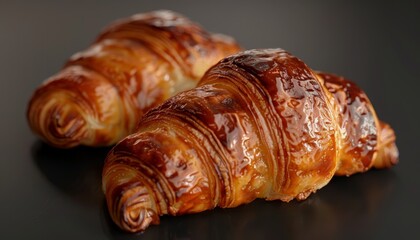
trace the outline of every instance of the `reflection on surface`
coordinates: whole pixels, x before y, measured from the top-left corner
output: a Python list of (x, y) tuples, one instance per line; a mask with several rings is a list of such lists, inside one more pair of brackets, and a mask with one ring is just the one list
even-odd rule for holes
[(83, 147), (67, 150), (53, 148), (41, 142), (36, 142), (32, 148), (32, 154), (36, 165), (49, 182), (72, 199), (77, 204), (86, 205), (93, 209), (99, 209), (99, 215), (102, 220), (102, 225), (107, 234), (114, 239), (268, 239), (278, 238), (287, 239), (318, 239), (323, 238), (332, 239), (345, 237), (349, 238), (358, 237), (363, 233), (376, 228), (378, 213), (384, 209), (394, 189), (395, 177), (393, 170), (372, 171), (350, 177), (341, 177), (335, 178), (325, 187), (302, 202), (295, 201), (288, 203), (277, 201), (268, 202), (263, 200), (257, 200), (250, 204), (231, 209), (216, 209), (196, 214), (175, 217), (167, 216), (162, 217), (160, 225), (151, 227), (143, 233), (136, 234), (124, 233), (113, 223), (109, 216), (101, 187), (101, 174), (104, 160), (110, 148), (89, 148)]
[(36, 141), (31, 150), (34, 161), (39, 169), (49, 182), (72, 198), (76, 201), (85, 204), (96, 205), (101, 204), (104, 198), (101, 187), (101, 174), (104, 160), (110, 148), (97, 148), (79, 147), (72, 149), (60, 149), (54, 148), (40, 141)]
[(218, 209), (196, 214), (175, 217), (167, 216), (162, 217), (160, 225), (150, 227), (143, 233), (135, 234), (125, 233), (119, 230), (112, 222), (109, 216), (104, 201), (103, 204), (103, 224), (110, 235), (117, 239), (324, 239), (364, 237), (360, 234), (374, 230), (378, 219), (378, 213), (386, 207), (386, 202), (392, 195), (395, 177), (394, 173), (390, 170), (374, 171), (349, 177), (342, 177), (334, 178), (327, 186), (311, 196), (306, 201), (285, 203), (278, 201), (271, 201), (257, 200), (250, 204), (231, 209)]

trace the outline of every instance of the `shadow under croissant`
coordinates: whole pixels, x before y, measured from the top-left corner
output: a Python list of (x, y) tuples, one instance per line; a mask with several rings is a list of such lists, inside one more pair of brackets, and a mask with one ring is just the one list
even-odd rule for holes
[(289, 203), (278, 201), (271, 201), (257, 200), (249, 204), (230, 209), (216, 209), (195, 214), (180, 216), (162, 216), (160, 225), (148, 227), (143, 233), (132, 234), (121, 231), (112, 221), (108, 213), (104, 200), (102, 216), (104, 229), (116, 239), (139, 239), (140, 234), (142, 239), (329, 239), (363, 237), (363, 233), (369, 232), (378, 223), (379, 213), (386, 208), (388, 199), (393, 195), (396, 175), (392, 170), (372, 170), (368, 172), (348, 177), (336, 177), (326, 186), (303, 202), (293, 201)]
[(58, 149), (50, 146), (41, 141), (37, 141), (32, 145), (31, 152), (37, 167), (50, 183), (68, 196), (79, 203), (91, 205), (98, 205), (103, 201), (104, 197), (101, 186), (102, 186), (101, 179), (102, 170), (105, 158), (110, 148), (100, 148), (78, 147), (71, 149)]

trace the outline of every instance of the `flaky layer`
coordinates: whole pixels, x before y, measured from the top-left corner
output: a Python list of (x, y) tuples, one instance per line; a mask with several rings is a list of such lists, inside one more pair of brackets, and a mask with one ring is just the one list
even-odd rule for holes
[(224, 57), (238, 51), (239, 47), (230, 37), (208, 33), (199, 26), (179, 14), (168, 11), (157, 11), (144, 14), (138, 14), (110, 25), (89, 48), (72, 56), (60, 72), (47, 80), (34, 93), (28, 107), (28, 120), (32, 130), (53, 146), (68, 148), (78, 145), (100, 146), (113, 144), (134, 131), (136, 124), (145, 112), (178, 92), (195, 87), (198, 81), (208, 68)]
[(388, 167), (396, 162), (398, 154), (392, 129), (388, 126), (381, 126), (371, 105), (365, 94), (354, 84), (334, 75), (314, 72), (299, 59), (280, 49), (246, 51), (222, 60), (205, 74), (197, 88), (178, 94), (147, 113), (141, 121), (136, 133), (127, 137), (112, 149), (106, 160), (103, 173), (103, 185), (110, 213), (115, 223), (125, 230), (134, 232), (144, 230), (151, 224), (157, 224), (160, 216), (165, 214), (178, 215), (199, 212), (218, 207), (233, 207), (250, 202), (257, 198), (287, 201), (294, 199), (302, 200), (328, 183), (334, 175), (349, 175), (367, 170), (372, 167)]

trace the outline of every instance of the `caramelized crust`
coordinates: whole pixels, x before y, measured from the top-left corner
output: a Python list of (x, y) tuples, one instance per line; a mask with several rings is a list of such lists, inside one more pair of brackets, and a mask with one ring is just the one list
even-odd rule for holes
[(355, 84), (334, 75), (314, 72), (299, 59), (280, 49), (246, 51), (226, 58), (207, 71), (197, 87), (174, 96), (150, 111), (143, 117), (136, 132), (123, 140), (113, 148), (107, 157), (103, 172), (103, 185), (110, 213), (115, 223), (125, 230), (134, 232), (144, 230), (151, 224), (158, 224), (161, 214), (178, 215), (205, 211), (216, 207), (229, 208), (250, 202), (257, 198), (287, 201), (295, 199), (302, 200), (328, 183), (334, 175), (349, 175), (367, 170), (372, 167), (388, 167), (397, 162), (398, 154), (392, 129), (386, 125), (380, 125), (372, 106), (365, 94)]
[(100, 146), (113, 144), (134, 131), (136, 124), (145, 112), (178, 92), (195, 87), (197, 83), (206, 70), (222, 58), (238, 51), (239, 47), (231, 38), (223, 35), (208, 33), (199, 26), (179, 14), (168, 11), (157, 11), (140, 14), (118, 21), (107, 28), (89, 48), (72, 56), (61, 71), (44, 82), (35, 92), (30, 101), (27, 113), (29, 124), (33, 130), (51, 145), (66, 148), (78, 145)]
[(373, 108), (365, 93), (353, 83), (341, 77), (325, 73), (318, 73), (318, 76), (324, 80), (324, 84), (328, 90), (334, 97), (339, 109), (339, 122), (341, 139), (340, 156), (340, 164), (336, 173), (338, 175), (349, 175), (356, 172), (362, 172), (368, 170), (373, 164), (372, 158), (377, 151), (378, 122)]

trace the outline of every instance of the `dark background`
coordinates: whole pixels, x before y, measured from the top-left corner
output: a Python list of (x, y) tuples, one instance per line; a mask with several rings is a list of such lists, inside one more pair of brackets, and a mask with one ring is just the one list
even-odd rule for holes
[[(70, 1), (63, 3), (56, 1), (0, 1), (0, 154), (0, 239), (257, 239), (318, 239), (357, 238), (364, 239), (403, 238), (420, 239), (419, 222), (420, 204), (419, 118), (420, 16), (419, 3), (400, 2), (394, 3), (364, 1), (348, 3), (309, 1), (304, 2), (268, 1), (166, 1), (155, 1)], [(287, 203), (258, 201), (233, 209), (218, 209), (198, 214), (178, 217), (163, 217), (160, 225), (151, 227), (142, 234), (124, 234), (110, 221), (101, 189), (101, 172), (104, 158), (108, 149), (79, 148), (71, 150), (56, 150), (44, 144), (31, 133), (26, 123), (25, 110), (30, 95), (43, 80), (58, 71), (66, 59), (75, 52), (86, 48), (102, 28), (112, 21), (132, 14), (157, 9), (169, 9), (181, 12), (211, 31), (229, 34), (234, 37), (246, 48), (282, 47), (300, 58), (313, 68), (340, 74), (353, 80), (365, 90), (373, 103), (380, 118), (390, 123), (396, 132), (401, 162), (391, 170), (374, 171), (349, 177), (334, 178), (329, 184), (305, 201)]]

